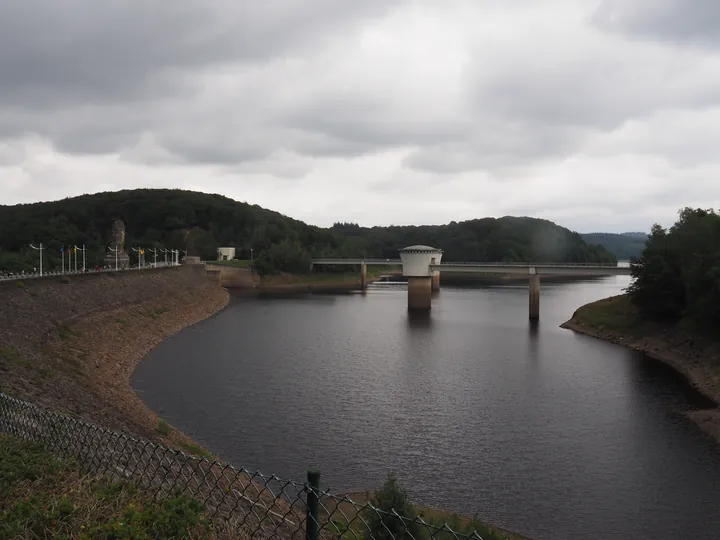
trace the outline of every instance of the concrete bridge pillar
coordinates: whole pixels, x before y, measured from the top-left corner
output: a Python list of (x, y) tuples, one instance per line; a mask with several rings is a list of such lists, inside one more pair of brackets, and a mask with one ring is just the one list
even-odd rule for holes
[(432, 277), (408, 277), (408, 309), (413, 311), (418, 310), (422, 310), (427, 311), (431, 309), (432, 287)]
[(427, 311), (431, 309), (431, 302), (435, 272), (429, 267), (439, 263), (443, 251), (431, 247), (418, 245), (405, 248), (399, 251), (403, 266), (403, 274), (408, 280), (408, 309), (415, 311)]
[(432, 280), (432, 292), (436, 292), (440, 290), (440, 271), (436, 271), (433, 273)]
[(539, 320), (540, 308), (540, 276), (537, 272), (536, 269), (531, 267), (530, 269), (529, 288), (529, 316), (530, 320)]
[(366, 291), (367, 287), (367, 265), (363, 262), (360, 267), (360, 273), (361, 289), (362, 291)]

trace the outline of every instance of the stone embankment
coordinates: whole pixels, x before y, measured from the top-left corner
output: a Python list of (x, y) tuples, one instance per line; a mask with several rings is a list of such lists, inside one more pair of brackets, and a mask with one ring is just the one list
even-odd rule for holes
[(227, 304), (229, 297), (226, 291), (206, 278), (201, 266), (135, 272), (51, 278), (24, 282), (7, 282), (0, 285), (0, 391), (57, 411), (69, 413), (112, 429), (118, 429), (156, 440), (187, 445), (193, 444), (189, 438), (174, 430), (165, 435), (158, 433), (159, 418), (146, 407), (130, 386), (130, 377), (135, 367), (148, 351), (172, 334), (215, 313)]
[(687, 415), (720, 443), (720, 342), (709, 337), (690, 332), (680, 326), (669, 326), (647, 322), (638, 322), (637, 314), (631, 306), (626, 296), (622, 295), (589, 304), (578, 309), (571, 319), (561, 325), (561, 327), (639, 351), (656, 360), (665, 363), (683, 376), (690, 385), (715, 404), (714, 408), (692, 411)]

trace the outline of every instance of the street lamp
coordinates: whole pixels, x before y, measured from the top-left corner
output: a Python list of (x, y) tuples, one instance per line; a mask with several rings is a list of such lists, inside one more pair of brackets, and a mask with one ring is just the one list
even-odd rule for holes
[(39, 251), (40, 263), (40, 268), (39, 266), (40, 272), (40, 276), (44, 275), (43, 274), (43, 257), (42, 252), (44, 248), (42, 242), (40, 242), (39, 247), (33, 246), (35, 245), (30, 244), (30, 247), (34, 249)]
[(157, 265), (157, 248), (152, 248), (154, 249), (148, 249), (153, 253), (154, 257), (154, 261), (153, 265), (156, 269)]
[(137, 249), (133, 247), (132, 250), (138, 254), (138, 267), (139, 269), (142, 268), (142, 248), (137, 248)]
[(115, 254), (115, 270), (118, 271), (118, 255), (119, 247), (116, 245), (115, 249), (108, 247), (109, 251), (114, 252)]
[(86, 253), (87, 249), (84, 244), (83, 244), (82, 248), (77, 248), (79, 247), (75, 246), (76, 260), (76, 271), (77, 269), (77, 250), (80, 250), (82, 253), (82, 272), (84, 273), (86, 270)]

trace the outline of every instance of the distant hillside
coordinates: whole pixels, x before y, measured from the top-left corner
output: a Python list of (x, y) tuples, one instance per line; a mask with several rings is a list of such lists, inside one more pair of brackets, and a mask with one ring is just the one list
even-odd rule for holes
[[(235, 246), (238, 258), (249, 258), (252, 248), (258, 270), (268, 273), (280, 270), (291, 272), (307, 272), (312, 257), (359, 257), (396, 258), (400, 248), (415, 244), (428, 244), (444, 249), (446, 261), (535, 261), (612, 262), (615, 257), (603, 248), (586, 244), (579, 235), (549, 221), (522, 217), (486, 218), (439, 226), (362, 228), (354, 224), (337, 224), (329, 229), (312, 226), (269, 210), (221, 196), (182, 190), (156, 189), (140, 189), (87, 195), (51, 202), (0, 207), (0, 270), (16, 271), (37, 266), (37, 254), (27, 245), (42, 242), (47, 249), (45, 263), (46, 269), (59, 268), (61, 246), (86, 244), (88, 265), (100, 264), (110, 241), (112, 222), (120, 218), (126, 223), (126, 247), (133, 258), (132, 247), (179, 249), (206, 259), (214, 259), (218, 246)], [(146, 252), (146, 261), (154, 257)]]
[(640, 256), (648, 237), (647, 233), (641, 232), (628, 232), (619, 234), (609, 233), (596, 233), (580, 234), (584, 241), (590, 244), (595, 244), (600, 245), (612, 253), (620, 260), (628, 260), (632, 258), (636, 258)]

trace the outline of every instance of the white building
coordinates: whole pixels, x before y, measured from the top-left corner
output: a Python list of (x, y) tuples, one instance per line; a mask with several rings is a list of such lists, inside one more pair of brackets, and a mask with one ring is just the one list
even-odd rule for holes
[(235, 258), (236, 252), (236, 247), (219, 247), (217, 250), (217, 260), (220, 261), (227, 260), (231, 260)]

